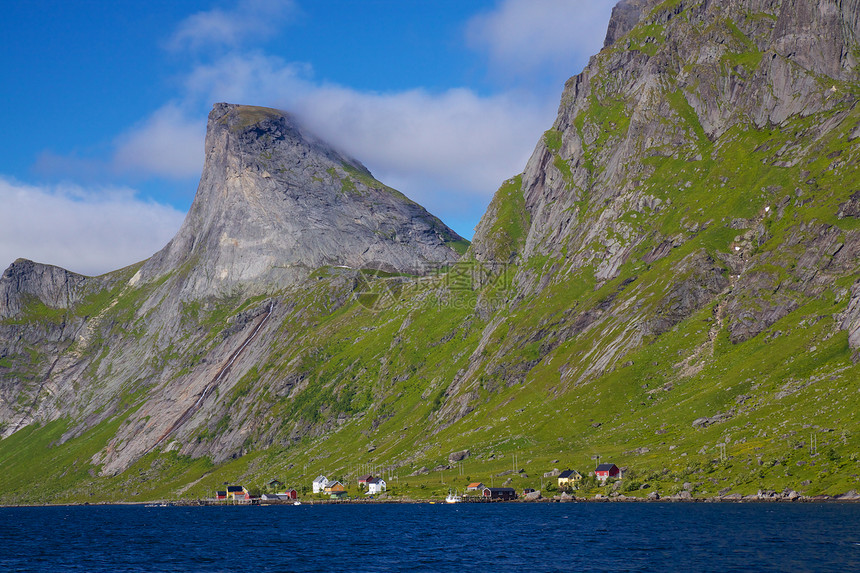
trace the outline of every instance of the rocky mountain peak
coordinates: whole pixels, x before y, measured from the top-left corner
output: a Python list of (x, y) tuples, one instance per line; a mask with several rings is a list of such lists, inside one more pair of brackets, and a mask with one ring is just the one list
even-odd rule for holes
[(458, 254), (451, 246), (464, 240), (416, 203), (376, 180), (360, 162), (343, 154), (303, 129), (295, 118), (283, 112), (268, 108), (220, 103), (214, 106), (209, 116), (205, 146), (205, 164), (198, 191), (187, 218), (175, 238), (143, 267), (139, 279), (156, 278), (183, 266), (188, 276), (184, 289), (192, 294), (216, 293), (241, 282), (287, 284), (299, 280), (313, 270), (326, 265), (416, 273), (430, 264), (457, 260)]
[(626, 34), (638, 24), (643, 15), (645, 6), (649, 0), (620, 0), (613, 8), (604, 43), (604, 48), (614, 44), (616, 40)]

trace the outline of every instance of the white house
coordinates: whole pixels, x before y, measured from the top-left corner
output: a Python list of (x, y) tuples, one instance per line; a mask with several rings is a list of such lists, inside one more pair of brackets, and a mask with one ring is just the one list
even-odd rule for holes
[(368, 494), (376, 494), (384, 492), (386, 489), (386, 482), (382, 478), (378, 478), (374, 477), (367, 480)]
[(313, 482), (313, 493), (323, 493), (328, 485), (329, 481), (325, 476), (319, 475)]

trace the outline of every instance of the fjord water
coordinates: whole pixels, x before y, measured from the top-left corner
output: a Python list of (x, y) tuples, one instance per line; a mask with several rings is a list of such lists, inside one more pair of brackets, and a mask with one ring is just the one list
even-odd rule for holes
[(0, 571), (113, 571), (196, 571), (496, 571), (787, 571), (860, 570), (860, 504), (575, 504), (459, 504), (315, 505), (256, 507), (191, 507), (91, 506), (0, 508)]

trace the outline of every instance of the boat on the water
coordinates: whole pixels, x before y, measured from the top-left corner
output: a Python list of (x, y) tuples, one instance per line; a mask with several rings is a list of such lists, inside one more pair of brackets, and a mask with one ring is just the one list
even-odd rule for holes
[(449, 493), (445, 499), (445, 502), (450, 504), (462, 502), (462, 497), (455, 492), (449, 492)]

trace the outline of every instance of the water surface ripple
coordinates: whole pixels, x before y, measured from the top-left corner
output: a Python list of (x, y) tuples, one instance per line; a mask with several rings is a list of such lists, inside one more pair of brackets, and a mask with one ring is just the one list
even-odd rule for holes
[(221, 572), (229, 571), (294, 572), (336, 571), (365, 572), (388, 571), (478, 572), (519, 571), (787, 571), (860, 570), (860, 504), (536, 504), (458, 504), (314, 505), (258, 507), (169, 507), (117, 506), (0, 508), (0, 572), (132, 572), (155, 571)]

